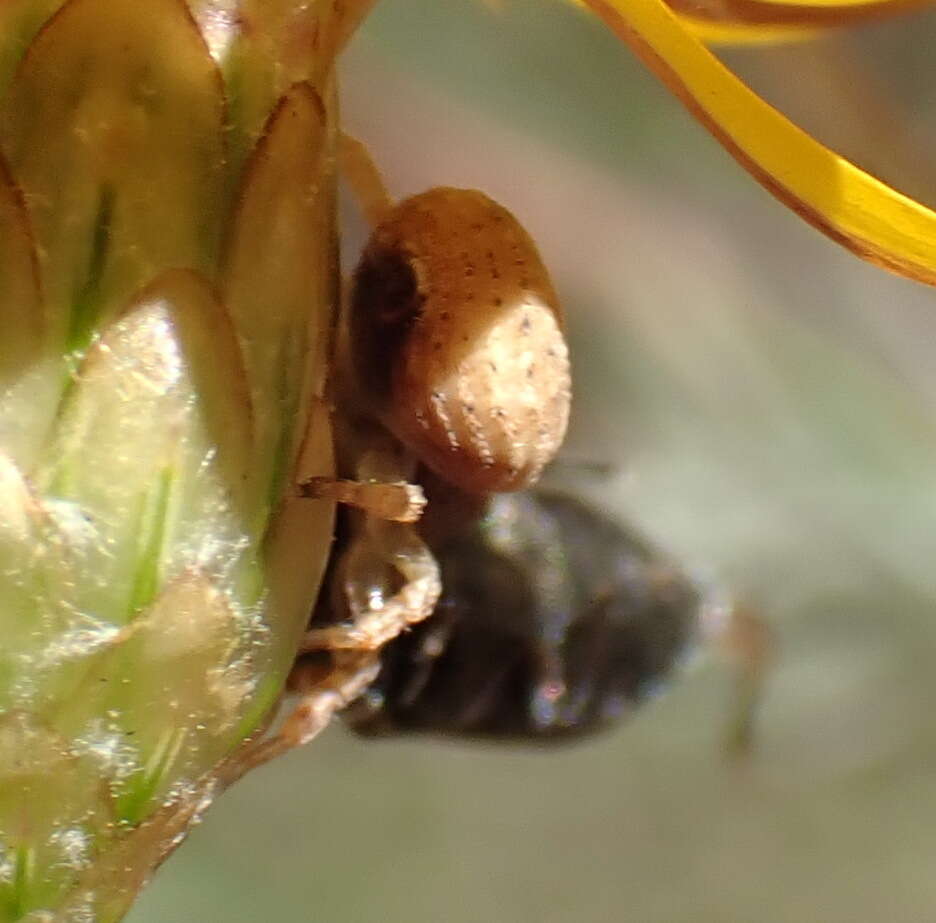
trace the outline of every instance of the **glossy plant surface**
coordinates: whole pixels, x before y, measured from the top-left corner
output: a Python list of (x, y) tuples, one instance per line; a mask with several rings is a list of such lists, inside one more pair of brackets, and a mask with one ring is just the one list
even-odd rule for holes
[(219, 786), (218, 767), (261, 722), (279, 695), (330, 545), (331, 506), (290, 497), (295, 477), (331, 472), (330, 430), (322, 399), (335, 280), (332, 58), (355, 20), (342, 4), (277, 2), (220, 3), (173, 0), (10, 0), (0, 11), (0, 527), (0, 919), (112, 920), (120, 916), (155, 863), (173, 847)]

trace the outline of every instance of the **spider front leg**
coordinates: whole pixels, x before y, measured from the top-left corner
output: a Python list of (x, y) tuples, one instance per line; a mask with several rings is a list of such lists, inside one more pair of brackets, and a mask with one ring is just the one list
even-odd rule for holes
[[(375, 518), (373, 511), (386, 509), (382, 500), (375, 505), (357, 502), (353, 505), (372, 511), (360, 515), (360, 523), (338, 568), (340, 597), (350, 617), (349, 623), (309, 630), (300, 646), (300, 654), (321, 653), (328, 657), (300, 657), (289, 677), (289, 689), (301, 697), (274, 736), (258, 743), (240, 760), (240, 771), (246, 771), (298, 746), (306, 744), (327, 727), (334, 715), (360, 697), (376, 678), (380, 668), (379, 649), (407, 627), (431, 615), (441, 592), (439, 569), (430, 551), (408, 524)], [(382, 488), (399, 488), (411, 485), (324, 480), (313, 489), (331, 491), (336, 484), (359, 500), (382, 496)]]
[(251, 770), (297, 747), (307, 744), (327, 727), (335, 715), (361, 696), (377, 677), (380, 669), (379, 657), (375, 651), (335, 652), (326, 666), (314, 660), (298, 661), (289, 676), (288, 690), (300, 697), (275, 734), (253, 742), (239, 754), (223, 776), (224, 784), (229, 785)]
[(288, 683), (289, 692), (300, 697), (273, 736), (252, 743), (237, 758), (231, 779), (313, 739), (327, 727), (333, 716), (363, 694), (379, 674), (379, 648), (406, 627), (432, 614), (441, 590), (439, 570), (431, 553), (411, 525), (421, 514), (426, 502), (421, 487), (408, 482), (416, 465), (409, 455), (383, 428), (364, 419), (345, 417), (336, 422), (342, 448), (349, 459), (345, 465), (352, 479), (315, 477), (296, 485), (300, 496), (338, 501), (355, 508), (351, 537), (333, 577), (334, 610), (348, 616), (348, 622), (309, 631), (303, 640)]
[(327, 673), (323, 678), (321, 666), (313, 662), (298, 662), (290, 676), (289, 683), (291, 691), (299, 693), (301, 697), (296, 707), (287, 717), (279, 733), (290, 747), (301, 746), (308, 742), (326, 727), (336, 712), (342, 710), (361, 695), (375, 680), (380, 668), (379, 659), (374, 652), (360, 653), (334, 653)]
[(354, 480), (315, 479), (300, 486), (301, 492), (313, 491), (316, 497), (324, 494), (354, 507), (359, 512), (353, 516), (350, 538), (333, 576), (333, 613), (346, 622), (310, 630), (302, 643), (301, 651), (375, 651), (407, 627), (431, 615), (441, 592), (441, 578), (434, 557), (412, 524), (420, 517), (427, 502), (421, 487), (411, 482), (417, 466), (414, 459), (389, 432), (371, 420), (347, 416), (339, 421), (340, 441), (352, 460), (347, 466)]
[(360, 697), (375, 680), (380, 670), (379, 648), (409, 626), (431, 615), (441, 591), (440, 571), (431, 553), (409, 525), (378, 520), (363, 514), (363, 526), (353, 539), (340, 566), (340, 585), (351, 622), (308, 631), (300, 647), (300, 653), (328, 654), (324, 656), (300, 657), (289, 676), (289, 690), (300, 698), (274, 735), (250, 745), (238, 758), (230, 780), (290, 750), (308, 743), (327, 727), (334, 715)]
[(410, 526), (394, 522), (367, 520), (361, 532), (355, 537), (340, 566), (340, 582), (348, 609), (349, 623), (310, 630), (302, 642), (302, 651), (375, 651), (409, 627), (428, 617), (436, 606), (441, 590), (441, 579), (437, 563), (426, 545)]
[(412, 523), (418, 521), (426, 505), (426, 500), (421, 487), (404, 481), (392, 482), (354, 480), (319, 476), (307, 479), (298, 485), (299, 496), (311, 499), (326, 499), (357, 508), (368, 515), (381, 520), (404, 523)]

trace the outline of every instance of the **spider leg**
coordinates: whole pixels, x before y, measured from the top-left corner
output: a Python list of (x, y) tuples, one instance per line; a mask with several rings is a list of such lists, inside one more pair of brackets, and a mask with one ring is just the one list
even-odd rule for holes
[(345, 132), (340, 132), (338, 150), (339, 164), (342, 175), (352, 190), (363, 213), (372, 226), (377, 226), (390, 210), (394, 204), (381, 175), (368, 150), (364, 143)]
[(316, 650), (376, 650), (410, 626), (428, 617), (436, 606), (441, 590), (439, 568), (429, 549), (409, 526), (396, 523), (369, 521), (363, 533), (355, 539), (342, 564), (342, 579), (350, 615), (349, 623), (313, 629), (306, 634), (300, 649), (306, 652)]
[(360, 697), (375, 680), (380, 670), (379, 648), (411, 625), (427, 617), (433, 611), (441, 591), (439, 569), (432, 554), (410, 525), (363, 516), (362, 525), (339, 567), (344, 594), (351, 618), (349, 623), (310, 630), (301, 643), (300, 653), (320, 651), (329, 653), (329, 663), (300, 658), (288, 680), (291, 690), (299, 693), (299, 700), (275, 734), (252, 743), (237, 759), (238, 776), (312, 739), (325, 729), (335, 714)]
[(378, 519), (404, 523), (416, 522), (420, 517), (427, 502), (421, 487), (405, 482), (382, 482), (323, 477), (311, 477), (298, 485), (299, 496), (312, 499), (327, 499), (354, 507)]
[(236, 774), (231, 776), (232, 780), (292, 749), (308, 743), (326, 728), (335, 714), (360, 696), (375, 679), (380, 669), (379, 658), (375, 652), (358, 651), (353, 653), (337, 651), (332, 657), (332, 664), (323, 678), (320, 664), (298, 661), (288, 679), (291, 690), (299, 693), (299, 699), (275, 734), (256, 741), (237, 757)]

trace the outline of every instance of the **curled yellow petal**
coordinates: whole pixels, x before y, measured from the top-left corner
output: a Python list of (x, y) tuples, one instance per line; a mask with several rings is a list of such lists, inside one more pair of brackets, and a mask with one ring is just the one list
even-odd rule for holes
[(812, 40), (825, 32), (825, 28), (818, 26), (782, 23), (754, 24), (711, 19), (704, 16), (685, 13), (678, 13), (678, 18), (685, 29), (705, 44), (711, 46), (741, 46), (774, 45)]
[(918, 10), (929, 5), (931, 0), (699, 0), (669, 0), (669, 5), (675, 12), (698, 20), (730, 26), (768, 27), (834, 27), (881, 19)]
[[(703, 41), (722, 44), (760, 44), (811, 38), (819, 29), (846, 26), (912, 12), (930, 6), (933, 0), (668, 0), (668, 5), (687, 28)], [(588, 0), (570, 0), (578, 6), (593, 6)], [(621, 6), (612, 0), (611, 6)]]
[(732, 0), (732, 2), (747, 2), (754, 6), (783, 8), (791, 12), (797, 9), (823, 9), (829, 11), (845, 11), (862, 8), (870, 15), (873, 10), (885, 15), (886, 11), (908, 10), (913, 7), (919, 8), (928, 4), (928, 0), (864, 0)]
[(811, 224), (864, 259), (906, 277), (936, 285), (936, 213), (865, 172), (812, 138), (749, 89), (682, 26), (671, 9), (661, 0), (583, 0), (666, 83), (688, 109), (764, 187)]

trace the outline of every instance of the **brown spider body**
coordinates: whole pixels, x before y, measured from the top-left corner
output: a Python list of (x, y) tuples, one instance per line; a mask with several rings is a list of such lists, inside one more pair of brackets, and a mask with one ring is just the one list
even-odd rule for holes
[(356, 380), (376, 416), (422, 462), (442, 478), (464, 490), (479, 493), (519, 490), (533, 484), (561, 445), (568, 422), (571, 389), (569, 363), (561, 310), (549, 277), (531, 237), (507, 210), (479, 191), (439, 187), (404, 200), (388, 210), (369, 239), (353, 281), (348, 317), (352, 364)]

